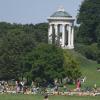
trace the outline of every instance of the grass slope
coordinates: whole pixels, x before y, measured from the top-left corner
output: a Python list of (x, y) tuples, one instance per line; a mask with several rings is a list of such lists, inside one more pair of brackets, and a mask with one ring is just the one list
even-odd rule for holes
[(100, 64), (97, 64), (97, 62), (90, 60), (83, 56), (81, 54), (74, 51), (68, 51), (71, 52), (72, 55), (79, 63), (80, 68), (83, 76), (85, 77), (86, 75), (86, 83), (84, 83), (84, 86), (92, 86), (93, 88), (94, 84), (97, 84), (98, 87), (100, 87), (100, 72), (97, 71), (97, 67), (99, 67), (100, 69)]

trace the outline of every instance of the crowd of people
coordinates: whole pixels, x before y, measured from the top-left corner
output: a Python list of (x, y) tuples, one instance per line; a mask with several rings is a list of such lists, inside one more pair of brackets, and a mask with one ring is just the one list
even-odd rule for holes
[[(37, 93), (45, 94), (44, 97), (45, 100), (48, 100), (48, 95), (46, 94), (53, 95), (67, 95), (78, 94), (76, 93), (80, 94), (81, 92), (81, 95), (91, 95), (91, 92), (93, 96), (94, 94), (97, 90), (97, 87), (95, 83), (94, 86), (92, 90), (91, 90), (88, 88), (85, 89), (87, 90), (82, 90), (82, 84), (81, 80), (77, 80), (76, 83), (76, 88), (72, 90), (70, 88), (69, 90), (66, 84), (64, 85), (62, 86), (64, 87), (59, 87), (59, 86), (56, 81), (56, 85), (48, 90), (48, 88), (45, 89), (45, 91), (41, 91), (40, 93), (41, 88), (40, 87), (36, 87), (33, 81), (31, 85), (32, 86), (27, 86), (25, 82), (26, 81), (21, 81), (17, 80), (19, 81), (14, 81), (14, 84), (12, 85), (5, 81), (0, 81), (0, 93), (16, 93), (31, 94), (39, 94)], [(61, 91), (61, 88), (63, 88), (63, 91)]]
[(13, 81), (10, 83), (6, 81), (0, 81), (0, 92), (3, 93), (25, 93), (23, 94), (27, 93), (27, 95), (30, 90), (31, 92), (31, 88), (24, 84), (26, 83), (23, 81), (18, 81), (20, 80), (16, 81)]

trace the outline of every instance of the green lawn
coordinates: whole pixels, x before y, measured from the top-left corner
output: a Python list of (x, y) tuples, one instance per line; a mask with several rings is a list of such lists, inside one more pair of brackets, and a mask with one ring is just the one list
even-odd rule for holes
[(97, 67), (100, 67), (100, 64), (97, 64), (97, 62), (90, 60), (89, 60), (85, 58), (83, 60), (81, 59), (80, 63), (81, 61), (80, 65), (81, 71), (84, 77), (85, 75), (86, 77), (86, 81), (84, 85), (87, 86), (93, 87), (95, 83), (96, 85), (97, 83), (97, 87), (100, 87), (100, 72), (97, 71)]
[[(11, 94), (13, 95), (0, 95), (0, 100), (43, 100), (43, 96), (37, 95), (21, 95), (17, 94), (19, 95), (15, 94)], [(100, 100), (100, 96), (92, 97), (87, 97), (89, 96), (85, 97), (69, 96), (49, 96), (49, 100)]]
[(99, 67), (100, 69), (100, 64), (97, 64), (97, 62), (90, 60), (83, 56), (81, 54), (74, 51), (68, 51), (71, 52), (72, 55), (79, 63), (80, 68), (83, 76), (85, 77), (86, 75), (86, 79), (87, 78), (85, 83), (83, 84), (85, 87), (88, 86), (93, 87), (95, 83), (96, 85), (97, 83), (97, 87), (100, 87), (100, 72), (97, 71), (97, 67)]

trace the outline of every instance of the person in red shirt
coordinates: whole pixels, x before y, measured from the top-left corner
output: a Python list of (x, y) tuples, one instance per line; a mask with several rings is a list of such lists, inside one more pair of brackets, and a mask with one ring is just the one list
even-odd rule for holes
[(76, 85), (78, 91), (80, 91), (81, 85), (81, 84), (80, 80), (77, 80), (77, 85), (76, 83), (77, 87)]

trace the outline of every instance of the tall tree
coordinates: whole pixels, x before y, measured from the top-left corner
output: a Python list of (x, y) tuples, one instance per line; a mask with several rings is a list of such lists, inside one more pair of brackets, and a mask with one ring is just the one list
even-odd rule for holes
[(97, 33), (98, 38), (97, 36), (98, 49), (98, 53), (97, 58), (98, 63), (100, 63), (100, 24), (99, 24), (96, 31)]
[(88, 43), (89, 44), (90, 43), (97, 42), (97, 37), (96, 30), (98, 26), (100, 23), (100, 0), (84, 0), (82, 3), (81, 7), (80, 8), (77, 20), (77, 23), (80, 24), (79, 30), (78, 34), (80, 35), (79, 38), (80, 42)]
[(64, 57), (63, 56), (63, 50), (60, 48), (55, 47), (54, 45), (52, 46), (53, 45), (44, 44), (40, 44), (34, 49), (35, 50), (28, 55), (29, 59), (28, 57), (30, 63), (32, 66), (31, 72), (32, 76), (32, 78), (33, 80), (43, 84), (44, 83), (53, 82), (55, 78), (62, 78), (63, 76), (64, 69), (63, 68)]

